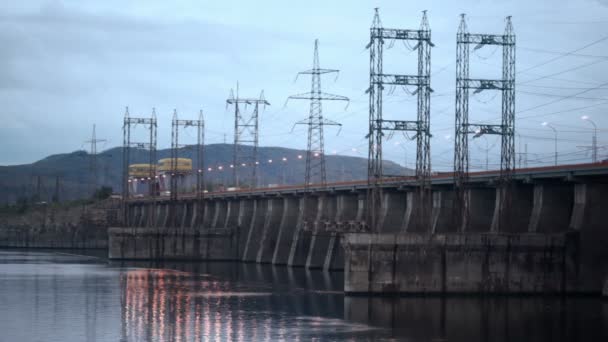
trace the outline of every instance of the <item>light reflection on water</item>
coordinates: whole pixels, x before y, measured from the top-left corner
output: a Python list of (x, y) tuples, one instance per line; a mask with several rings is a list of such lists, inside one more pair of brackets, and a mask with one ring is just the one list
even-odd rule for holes
[[(337, 290), (326, 294), (321, 291), (308, 291), (299, 284), (293, 272), (287, 272), (287, 277), (272, 284), (262, 282), (265, 266), (247, 265), (241, 268), (242, 274), (237, 270), (232, 279), (219, 279), (205, 275), (201, 276), (167, 269), (135, 269), (121, 273), (120, 280), (124, 297), (121, 301), (124, 325), (121, 338), (126, 341), (168, 341), (235, 340), (294, 341), (315, 338), (348, 339), (361, 332), (374, 333), (384, 330), (364, 324), (345, 321), (343, 317), (343, 297)], [(233, 264), (223, 264), (224, 268)]]
[(341, 292), (343, 280), (341, 272), (336, 274), (251, 264), (221, 263), (108, 263), (103, 259), (49, 252), (0, 251), (0, 341), (251, 341), (367, 340), (458, 341), (608, 341), (608, 302), (595, 298), (436, 298), (430, 297), (386, 298), (344, 297)]

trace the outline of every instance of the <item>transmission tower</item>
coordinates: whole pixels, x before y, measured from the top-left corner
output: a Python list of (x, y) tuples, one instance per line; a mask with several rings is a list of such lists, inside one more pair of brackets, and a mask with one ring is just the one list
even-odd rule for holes
[(36, 178), (36, 188), (34, 198), (35, 198), (35, 202), (40, 202), (42, 201), (42, 197), (43, 183), (42, 177), (39, 175), (37, 175)]
[(197, 182), (196, 189), (197, 196), (202, 196), (203, 190), (203, 174), (204, 132), (204, 127), (203, 110), (200, 111), (198, 120), (179, 120), (176, 109), (174, 111), (172, 125), (171, 163), (170, 193), (170, 197), (173, 201), (178, 199), (178, 176), (180, 172), (178, 168), (179, 149), (183, 146), (179, 144), (179, 131), (180, 127), (184, 129), (191, 127), (196, 127), (197, 133), (197, 143), (195, 149), (197, 163), (195, 172), (197, 176), (196, 178)]
[[(511, 195), (510, 185), (515, 165), (515, 141), (514, 137), (515, 105), (515, 37), (510, 15), (506, 19), (506, 27), (503, 35), (483, 34), (472, 34), (468, 32), (465, 14), (461, 14), (461, 20), (457, 35), (456, 94), (455, 137), (454, 172), (456, 192), (455, 221), (461, 231), (467, 230), (469, 211), (469, 199), (465, 189), (467, 185), (469, 170), (469, 134), (476, 138), (488, 134), (501, 136), (501, 152), (500, 179), (499, 224), (505, 224), (504, 219), (508, 217), (506, 211), (510, 209)], [(469, 124), (469, 89), (473, 89), (473, 95), (486, 90), (502, 91), (502, 115), (501, 124)], [(502, 79), (478, 79), (469, 77), (469, 63), (470, 45), (475, 45), (473, 49), (476, 50), (489, 45), (502, 46), (503, 50), (502, 63)]]
[[(149, 162), (150, 166), (148, 179), (149, 191), (149, 196), (156, 197), (156, 159), (157, 137), (157, 123), (156, 114), (154, 108), (150, 118), (134, 117), (130, 117), (128, 107), (126, 107), (123, 123), (123, 185), (122, 189), (123, 207), (123, 215), (124, 223), (128, 223), (128, 207), (125, 202), (129, 199), (129, 184), (131, 180), (129, 178), (130, 152), (133, 147), (138, 148), (149, 150)], [(139, 125), (145, 126), (149, 133), (149, 142), (135, 142), (131, 141), (131, 131)]]
[(349, 101), (348, 97), (321, 92), (321, 74), (339, 73), (338, 69), (322, 69), (319, 64), (318, 45), (318, 39), (316, 39), (314, 45), (313, 67), (309, 70), (303, 71), (297, 74), (310, 74), (312, 81), (310, 92), (288, 96), (287, 102), (291, 99), (310, 100), (309, 118), (299, 121), (294, 125), (308, 125), (308, 136), (306, 160), (305, 183), (306, 189), (313, 183), (326, 184), (326, 168), (324, 148), (324, 126), (341, 126), (341, 124), (331, 120), (325, 119), (322, 112), (322, 101)]
[[(433, 45), (431, 41), (431, 33), (425, 10), (423, 14), (419, 30), (389, 29), (383, 28), (377, 7), (370, 33), (370, 41), (367, 47), (370, 49), (370, 85), (367, 91), (370, 95), (368, 166), (368, 223), (373, 231), (377, 231), (379, 227), (379, 216), (382, 204), (382, 190), (381, 186), (383, 175), (382, 141), (384, 136), (384, 131), (415, 132), (416, 146), (416, 176), (419, 183), (420, 196), (418, 200), (420, 210), (427, 210), (430, 206), (430, 172), (431, 168), (430, 153), (430, 94), (432, 90), (430, 86), (430, 50)], [(417, 95), (417, 120), (383, 120), (383, 92), (385, 84), (393, 87), (400, 86), (404, 88), (415, 87), (413, 94)], [(418, 50), (418, 75), (385, 74), (383, 70), (383, 53), (384, 45), (387, 40), (392, 44), (397, 40), (414, 42), (413, 50)], [(419, 219), (426, 220), (426, 215), (420, 212)]]
[[(232, 89), (229, 97), (226, 101), (227, 105), (234, 105), (235, 124), (234, 129), (233, 174), (233, 182), (235, 187), (239, 187), (239, 174), (250, 174), (245, 179), (249, 180), (249, 185), (254, 189), (257, 185), (257, 172), (259, 162), (257, 158), (258, 140), (258, 121), (260, 105), (264, 107), (271, 104), (264, 99), (264, 92), (262, 91), (258, 99), (250, 98), (240, 98), (239, 95), (238, 83), (237, 82), (236, 98)], [(247, 111), (247, 105), (252, 105), (253, 109)], [(241, 168), (242, 172), (238, 171)]]
[(90, 143), (90, 170), (92, 174), (92, 192), (96, 191), (98, 184), (98, 175), (97, 152), (97, 143), (102, 142), (106, 142), (106, 139), (96, 139), (96, 126), (94, 123), (93, 128), (91, 140), (85, 141), (85, 143)]

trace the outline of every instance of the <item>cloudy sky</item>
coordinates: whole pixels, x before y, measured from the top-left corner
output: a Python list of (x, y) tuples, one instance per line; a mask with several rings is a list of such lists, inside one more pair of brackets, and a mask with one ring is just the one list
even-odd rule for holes
[[(517, 38), (517, 127), (521, 139), (516, 146), (519, 153), (527, 143), (529, 164), (553, 163), (553, 132), (540, 124), (548, 120), (557, 130), (561, 163), (589, 161), (592, 124), (579, 118), (587, 114), (599, 127), (599, 147), (608, 145), (608, 0), (540, 0), (534, 1), (462, 0), (457, 2), (437, 1), (220, 1), (30, 0), (26, 1), (3, 1), (0, 5), (0, 117), (0, 165), (28, 163), (52, 154), (83, 149), (95, 123), (98, 137), (108, 140), (99, 149), (122, 145), (121, 123), (126, 105), (134, 116), (148, 116), (155, 106), (159, 121), (159, 147), (169, 146), (171, 115), (175, 107), (181, 119), (196, 118), (200, 108), (205, 112), (208, 143), (230, 142), (233, 136), (233, 117), (224, 102), (238, 80), (241, 96), (256, 97), (262, 89), (271, 104), (261, 115), (260, 145), (305, 148), (306, 134), (304, 126), (291, 131), (294, 122), (307, 116), (307, 102), (285, 102), (288, 95), (309, 91), (311, 80), (301, 77), (294, 83), (296, 72), (310, 68), (314, 38), (319, 38), (321, 67), (342, 69), (337, 79), (331, 76), (323, 80), (323, 91), (348, 96), (352, 101), (346, 110), (342, 104), (326, 104), (324, 115), (343, 124), (341, 132), (327, 128), (325, 152), (367, 156), (366, 130), (368, 117), (369, 53), (366, 49), (374, 7), (379, 6), (384, 27), (417, 28), (422, 10), (428, 10), (435, 47), (432, 52), (432, 164), (437, 170), (451, 168), (453, 148), (455, 69), (455, 37), (460, 13), (467, 13), (470, 33), (503, 33), (505, 16), (512, 15)], [(499, 77), (502, 51), (488, 46), (471, 54), (471, 77)], [(500, 95), (484, 92), (471, 99), (470, 118), (476, 122), (496, 122), (500, 111)], [(397, 44), (386, 50), (385, 72), (415, 73), (417, 56), (404, 45)], [(415, 98), (397, 89), (385, 97), (385, 118), (415, 118)], [(498, 163), (499, 145), (495, 137), (478, 139), (471, 144), (472, 162), (477, 168), (484, 168), (487, 149), (491, 168)], [(415, 152), (412, 143), (396, 135), (386, 142), (385, 157), (413, 167)], [(184, 143), (194, 142), (195, 132), (184, 133)], [(600, 155), (607, 158), (608, 150), (600, 149)]]

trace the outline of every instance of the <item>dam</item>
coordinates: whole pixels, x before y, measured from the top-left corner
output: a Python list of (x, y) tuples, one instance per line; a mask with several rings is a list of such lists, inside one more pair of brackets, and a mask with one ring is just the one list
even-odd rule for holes
[(194, 195), (182, 195), (176, 201), (161, 197), (149, 198), (133, 198), (125, 201), (126, 221), (123, 226), (109, 228), (109, 258), (128, 260), (191, 260), (238, 261), (344, 272), (344, 291), (351, 294), (432, 293), (484, 293), (601, 294), (608, 275), (608, 213), (608, 162), (516, 170), (514, 177), (514, 209), (510, 226), (495, 230), (498, 215), (497, 172), (472, 173), (466, 190), (470, 200), (470, 217), (465, 229), (454, 224), (454, 184), (452, 174), (436, 174), (432, 180), (432, 203), (430, 224), (424, 227), (416, 226), (416, 180), (408, 177), (385, 180), (383, 184), (383, 205), (378, 231), (371, 233), (365, 221), (367, 182), (336, 183), (321, 187), (294, 186), (208, 193), (201, 199)]

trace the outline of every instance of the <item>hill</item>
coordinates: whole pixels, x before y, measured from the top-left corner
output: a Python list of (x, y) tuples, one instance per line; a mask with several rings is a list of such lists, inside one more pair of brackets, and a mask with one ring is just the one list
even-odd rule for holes
[[(7, 166), (0, 166), (0, 204), (15, 203), (18, 198), (34, 198), (41, 201), (51, 201), (56, 194), (60, 200), (72, 200), (90, 197), (93, 192), (94, 176), (92, 169), (92, 156), (83, 150), (70, 153), (52, 155), (31, 164)], [(260, 184), (300, 184), (304, 183), (305, 159), (298, 159), (298, 155), (305, 155), (305, 151), (278, 147), (258, 147), (258, 155), (261, 162), (259, 166)], [(232, 161), (233, 144), (213, 144), (205, 146), (204, 167), (211, 167), (215, 170), (206, 174), (209, 183), (231, 185), (232, 173), (228, 167)], [(336, 155), (326, 155), (326, 165), (328, 182), (358, 180), (367, 179), (367, 159), (356, 157)], [(123, 151), (121, 147), (116, 147), (97, 154), (97, 186), (110, 186), (118, 193), (121, 188)], [(131, 163), (147, 163), (150, 157), (147, 150), (133, 148), (130, 152)], [(411, 170), (402, 167), (395, 163), (387, 161), (384, 166), (386, 174), (397, 175), (411, 174)], [(192, 158), (195, 166), (197, 161), (195, 157), (196, 152), (192, 145), (180, 148), (179, 157)], [(157, 150), (157, 159), (170, 158), (170, 149)], [(216, 168), (221, 165), (225, 169), (221, 172)], [(243, 145), (244, 149), (251, 148)], [(281, 159), (286, 157), (287, 161)], [(267, 162), (273, 160), (272, 164)]]

